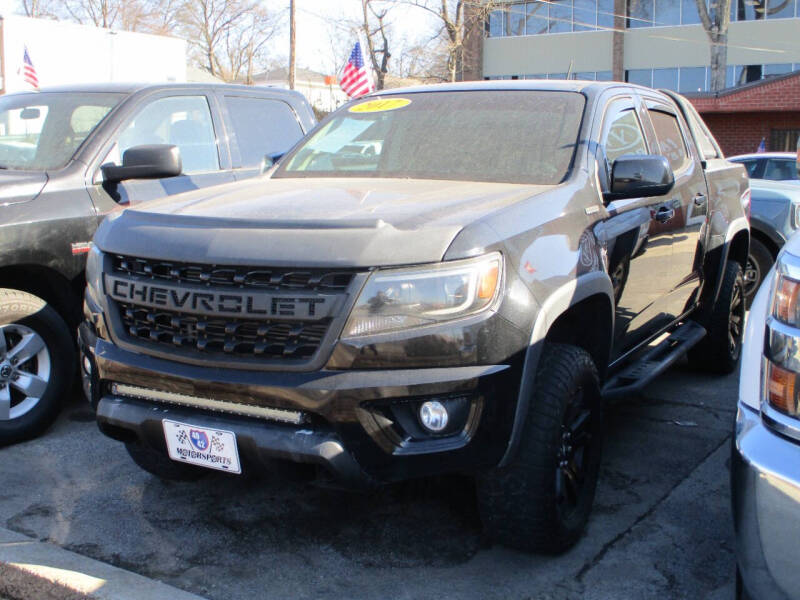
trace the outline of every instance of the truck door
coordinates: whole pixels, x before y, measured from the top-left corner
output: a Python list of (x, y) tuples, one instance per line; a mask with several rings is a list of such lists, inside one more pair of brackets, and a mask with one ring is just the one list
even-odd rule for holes
[(146, 101), (128, 118), (102, 153), (103, 157), (99, 164), (121, 164), (121, 157), (128, 148), (146, 144), (172, 144), (177, 146), (180, 152), (184, 172), (180, 176), (150, 180), (129, 180), (114, 184), (104, 183), (99, 165), (93, 173), (91, 193), (100, 213), (106, 213), (118, 204), (129, 205), (227, 182), (234, 180), (227, 149), (221, 142), (225, 140), (224, 129), (219, 118), (211, 109), (208, 96), (193, 91), (193, 93), (164, 95)]
[[(613, 357), (617, 358), (646, 339), (664, 325), (665, 318), (659, 305), (673, 287), (668, 277), (661, 276), (669, 269), (671, 258), (672, 232), (662, 227), (662, 221), (670, 219), (671, 199), (662, 197), (611, 200), (606, 206), (608, 217), (595, 227), (595, 234), (601, 245), (605, 247), (609, 274), (612, 280), (616, 305)], [(598, 162), (602, 188), (607, 189), (613, 161), (622, 155), (655, 153), (648, 145), (633, 98), (618, 98), (608, 104), (602, 118), (599, 136)]]
[(284, 154), (296, 144), (305, 134), (295, 111), (289, 104), (279, 99), (261, 97), (237, 91), (236, 93), (219, 94), (231, 141), (231, 154), (234, 176), (238, 179), (243, 179), (257, 175), (270, 166), (269, 158)]
[(644, 103), (650, 124), (646, 129), (653, 151), (665, 156), (672, 167), (675, 179), (675, 186), (668, 196), (671, 207), (674, 211), (674, 217), (659, 226), (672, 234), (673, 242), (670, 262), (665, 272), (670, 288), (668, 296), (663, 303), (663, 310), (673, 318), (677, 318), (689, 310), (697, 300), (702, 272), (702, 254), (699, 244), (707, 217), (708, 190), (700, 158), (697, 154), (695, 146), (690, 142), (689, 131), (682, 118), (670, 104), (648, 100)]

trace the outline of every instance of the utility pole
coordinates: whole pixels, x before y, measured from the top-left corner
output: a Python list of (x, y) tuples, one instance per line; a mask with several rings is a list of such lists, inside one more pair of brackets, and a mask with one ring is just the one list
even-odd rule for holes
[(296, 36), (295, 9), (295, 0), (290, 0), (290, 38), (289, 69), (289, 88), (293, 91), (295, 88), (296, 64)]

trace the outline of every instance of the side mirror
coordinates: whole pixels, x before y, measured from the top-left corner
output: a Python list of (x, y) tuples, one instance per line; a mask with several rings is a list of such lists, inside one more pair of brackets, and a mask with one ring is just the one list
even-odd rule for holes
[(104, 181), (114, 183), (130, 179), (157, 179), (176, 176), (182, 174), (182, 163), (178, 147), (174, 145), (161, 144), (133, 146), (123, 153), (122, 166), (111, 164), (101, 165)]
[(271, 169), (274, 165), (278, 163), (285, 153), (286, 152), (279, 152), (277, 153), (269, 154), (265, 155), (262, 161), (260, 171), (262, 174)]
[(623, 155), (615, 160), (612, 167), (610, 190), (603, 195), (606, 201), (622, 199), (659, 196), (667, 194), (674, 187), (674, 175), (667, 159), (659, 155)]

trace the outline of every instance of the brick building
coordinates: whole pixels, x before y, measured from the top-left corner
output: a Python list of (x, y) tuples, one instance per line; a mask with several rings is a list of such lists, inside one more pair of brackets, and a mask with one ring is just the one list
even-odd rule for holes
[(704, 93), (686, 94), (703, 118), (716, 138), (726, 155), (732, 155), (755, 152), (763, 138), (767, 151), (794, 151), (800, 132), (800, 71), (786, 75), (773, 77), (716, 93)]

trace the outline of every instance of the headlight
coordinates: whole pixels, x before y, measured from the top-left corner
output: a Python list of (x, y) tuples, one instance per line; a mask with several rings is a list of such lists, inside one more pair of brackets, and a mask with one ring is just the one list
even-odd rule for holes
[(791, 207), (792, 218), (791, 219), (793, 229), (800, 229), (800, 203), (792, 202)]
[(476, 314), (490, 307), (497, 296), (502, 276), (503, 261), (500, 253), (492, 253), (475, 259), (447, 262), (421, 268), (393, 270), (379, 270), (372, 274), (358, 298), (345, 327), (343, 337), (355, 337), (425, 326)]
[(795, 418), (800, 417), (800, 306), (797, 301), (800, 297), (800, 260), (789, 254), (783, 252), (776, 266), (776, 275), (774, 284), (771, 288), (770, 318), (767, 323), (764, 350), (766, 354), (763, 365), (763, 392), (764, 400), (769, 407), (781, 413)]

